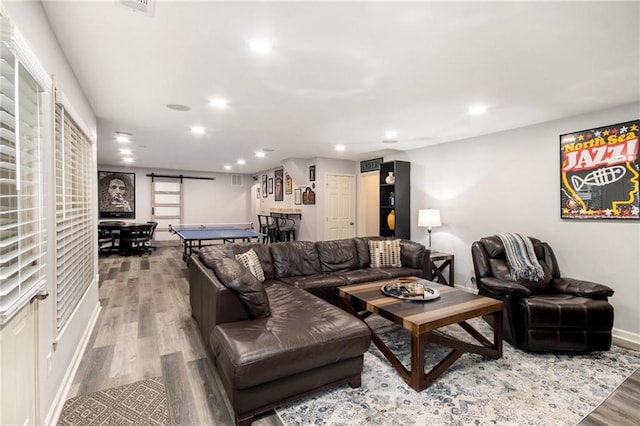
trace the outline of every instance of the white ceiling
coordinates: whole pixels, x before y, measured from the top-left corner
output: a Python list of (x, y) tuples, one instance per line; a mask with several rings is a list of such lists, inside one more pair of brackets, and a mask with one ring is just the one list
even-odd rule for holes
[[(113, 134), (118, 131), (133, 133), (134, 167), (221, 172), (224, 164), (233, 164), (233, 173), (253, 173), (278, 166), (283, 159), (321, 157), (363, 159), (375, 157), (388, 148), (404, 150), (451, 141), (598, 110), (640, 100), (640, 4), (636, 2), (496, 2), (413, 2), (409, 3), (357, 2), (201, 2), (157, 1), (153, 18), (111, 1), (44, 1), (45, 10), (61, 45), (98, 118), (98, 164), (122, 165)], [(275, 49), (268, 55), (256, 55), (246, 47), (251, 37), (271, 38)], [(229, 100), (229, 109), (221, 111), (208, 106), (208, 99), (221, 95)], [(489, 106), (484, 116), (469, 116), (466, 109), (478, 103)], [(383, 144), (385, 130), (398, 130), (398, 144)], [(166, 104), (184, 104), (192, 109), (186, 113), (167, 109)], [(196, 124), (207, 128), (205, 136), (192, 135), (188, 129)], [(272, 149), (265, 159), (256, 158), (254, 152), (261, 149)], [(346, 152), (333, 151), (336, 144), (346, 145)], [(240, 157), (248, 163), (242, 167), (235, 164)]]

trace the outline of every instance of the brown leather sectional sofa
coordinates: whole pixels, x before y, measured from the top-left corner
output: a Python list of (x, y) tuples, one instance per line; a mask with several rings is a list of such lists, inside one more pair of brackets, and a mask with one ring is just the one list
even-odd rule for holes
[[(431, 278), (429, 251), (421, 244), (401, 239), (401, 268), (370, 268), (369, 241), (384, 239), (377, 236), (330, 241), (310, 242), (299, 241), (270, 244), (227, 244), (207, 247), (192, 256), (189, 263), (190, 301), (193, 316), (207, 345), (234, 411), (237, 425), (250, 425), (254, 415), (316, 392), (346, 383), (354, 387), (360, 387), (363, 355), (370, 345), (370, 332), (364, 323), (330, 303), (336, 300), (338, 286), (412, 275)], [(251, 250), (256, 252), (265, 275), (264, 284), (240, 295), (236, 290), (240, 281), (254, 279), (243, 275), (245, 270), (238, 269), (234, 256)]]

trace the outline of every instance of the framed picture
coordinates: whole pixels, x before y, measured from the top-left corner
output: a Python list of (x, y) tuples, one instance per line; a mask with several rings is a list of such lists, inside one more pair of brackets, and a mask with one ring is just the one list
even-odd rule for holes
[(301, 188), (297, 188), (294, 192), (294, 201), (295, 205), (299, 205), (302, 204), (302, 192)]
[(262, 175), (262, 196), (263, 198), (267, 198), (268, 197), (267, 184), (267, 175)]
[(287, 173), (285, 173), (285, 194), (292, 194), (292, 180), (291, 176)]
[(273, 178), (269, 178), (268, 181), (268, 192), (269, 194), (273, 194)]
[(638, 147), (640, 119), (627, 122), (560, 135), (560, 181), (561, 219), (583, 219), (592, 220), (601, 219), (636, 220), (640, 219), (640, 196), (638, 188), (638, 179), (640, 167), (640, 155)]
[(135, 173), (98, 171), (99, 201), (99, 218), (126, 218), (130, 219), (135, 218)]
[(284, 182), (283, 173), (284, 173), (282, 169), (278, 170), (275, 170), (274, 173), (275, 186), (274, 193), (274, 200), (277, 201), (283, 201), (284, 187)]
[(316, 166), (314, 165), (310, 166), (309, 167), (309, 182), (310, 180), (312, 182), (316, 180)]
[(303, 202), (303, 204), (315, 204), (315, 193), (312, 189), (311, 187), (307, 187), (304, 191), (302, 196)]

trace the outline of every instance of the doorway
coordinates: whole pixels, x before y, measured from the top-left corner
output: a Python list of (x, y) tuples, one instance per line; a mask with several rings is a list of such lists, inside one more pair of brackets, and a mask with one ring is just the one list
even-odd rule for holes
[(324, 235), (326, 240), (350, 238), (355, 237), (356, 233), (356, 221), (355, 210), (356, 206), (355, 187), (355, 176), (351, 175), (331, 174), (326, 174), (326, 196), (325, 217), (326, 215)]

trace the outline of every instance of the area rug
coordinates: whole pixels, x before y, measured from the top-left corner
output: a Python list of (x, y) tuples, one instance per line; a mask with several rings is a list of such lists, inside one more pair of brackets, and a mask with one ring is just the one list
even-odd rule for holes
[[(505, 342), (502, 359), (493, 360), (474, 354), (465, 354), (431, 386), (421, 392), (416, 392), (405, 383), (373, 344), (365, 355), (361, 389), (351, 389), (348, 384), (277, 409), (277, 413), (286, 426), (303, 425), (564, 425), (575, 425), (595, 408), (640, 366), (640, 353), (614, 346), (610, 351), (581, 355), (535, 354), (516, 350)], [(372, 316), (367, 320), (405, 365), (410, 366), (410, 336), (407, 331), (380, 317)], [(426, 351), (428, 369), (440, 360), (448, 350), (429, 345)], [(478, 318), (469, 322), (486, 336), (491, 336), (490, 327)], [(445, 328), (446, 334), (462, 337), (467, 335), (458, 325)]]
[(66, 426), (113, 425), (169, 425), (169, 416), (167, 406), (166, 393), (162, 377), (155, 377), (130, 384), (104, 390), (87, 395), (71, 398), (65, 402), (58, 424)]

